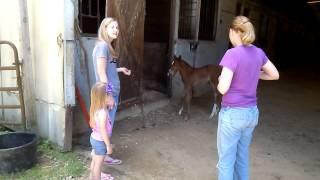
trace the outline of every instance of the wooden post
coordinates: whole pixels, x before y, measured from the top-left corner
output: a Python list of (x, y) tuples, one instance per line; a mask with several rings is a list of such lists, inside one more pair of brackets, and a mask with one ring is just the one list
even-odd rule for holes
[(35, 109), (35, 98), (34, 94), (35, 90), (34, 77), (34, 70), (32, 58), (31, 53), (30, 41), (29, 30), (29, 21), (27, 7), (27, 1), (25, 0), (19, 0), (18, 3), (19, 3), (20, 23), (19, 22), (21, 32), (19, 40), (19, 45), (17, 45), (19, 48), (20, 52), (19, 52), (22, 63), (22, 75), (23, 91), (25, 103), (26, 117), (26, 127), (29, 131), (32, 127), (32, 122), (36, 122)]

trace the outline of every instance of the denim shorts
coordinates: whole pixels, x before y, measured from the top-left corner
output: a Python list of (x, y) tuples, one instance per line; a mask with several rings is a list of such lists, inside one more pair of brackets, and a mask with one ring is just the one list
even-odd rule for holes
[(101, 155), (103, 156), (107, 154), (107, 149), (105, 144), (104, 141), (95, 140), (95, 139), (90, 136), (90, 143), (95, 154), (97, 155)]

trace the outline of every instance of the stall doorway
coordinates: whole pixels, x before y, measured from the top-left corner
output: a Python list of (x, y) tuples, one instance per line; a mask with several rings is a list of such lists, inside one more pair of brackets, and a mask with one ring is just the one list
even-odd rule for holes
[(143, 80), (144, 86), (146, 90), (150, 90), (157, 91), (163, 93), (168, 94), (169, 90), (169, 80), (167, 74), (169, 67), (168, 51), (169, 45), (170, 23), (170, 16), (171, 0), (146, 0), (146, 14), (145, 18), (144, 41), (144, 51), (143, 74)]

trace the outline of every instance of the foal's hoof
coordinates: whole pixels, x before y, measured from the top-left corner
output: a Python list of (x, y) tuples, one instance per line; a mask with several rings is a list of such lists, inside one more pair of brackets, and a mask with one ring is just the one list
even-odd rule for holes
[(212, 113), (211, 115), (210, 113), (209, 119), (213, 119), (215, 115), (216, 117), (217, 113)]
[(184, 121), (188, 121), (189, 119), (189, 117), (188, 116), (184, 116)]

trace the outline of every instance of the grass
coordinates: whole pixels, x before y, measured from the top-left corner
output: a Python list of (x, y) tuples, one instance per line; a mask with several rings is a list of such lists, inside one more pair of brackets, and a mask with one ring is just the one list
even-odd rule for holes
[(0, 180), (14, 179), (15, 180), (36, 180), (34, 179), (40, 180), (45, 179), (43, 180), (51, 179), (49, 180), (62, 179), (70, 179), (74, 178), (77, 179), (86, 173), (86, 167), (85, 167), (87, 163), (75, 154), (71, 152), (62, 152), (58, 149), (53, 146), (50, 142), (46, 140), (41, 140), (38, 146), (37, 158), (37, 162), (34, 167), (25, 171), (12, 174), (4, 175), (0, 175)]

